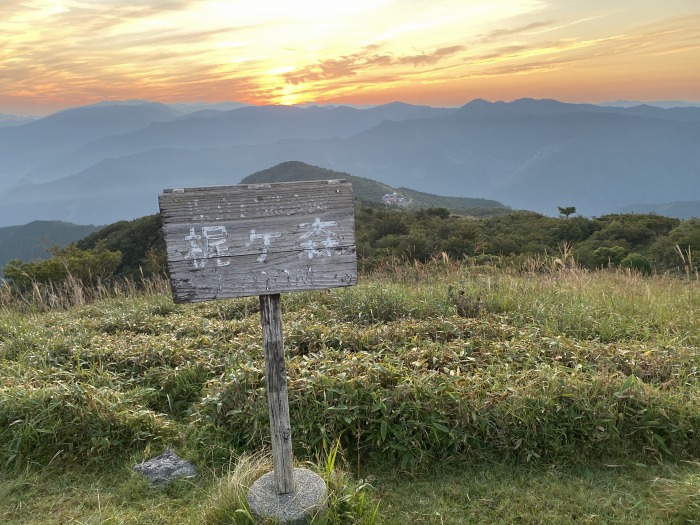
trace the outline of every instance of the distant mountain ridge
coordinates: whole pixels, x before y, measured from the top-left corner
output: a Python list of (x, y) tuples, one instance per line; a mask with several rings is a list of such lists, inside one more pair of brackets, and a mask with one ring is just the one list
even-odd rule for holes
[(670, 100), (650, 101), (645, 102), (629, 100), (617, 100), (613, 101), (608, 101), (597, 104), (601, 106), (626, 107), (632, 107), (642, 105), (653, 106), (666, 109), (671, 108), (696, 107), (700, 107), (700, 101), (691, 102), (693, 101)]
[(37, 259), (47, 259), (51, 257), (50, 250), (53, 246), (63, 247), (84, 237), (100, 229), (98, 226), (73, 224), (57, 221), (35, 221), (21, 226), (0, 227), (0, 278), (2, 274), (2, 269), (11, 259), (20, 259), (24, 261), (31, 261)]
[(638, 203), (627, 206), (616, 212), (624, 214), (630, 213), (647, 214), (651, 213), (663, 216), (683, 219), (700, 218), (700, 199), (693, 201), (679, 201), (670, 203), (652, 204)]
[(27, 123), (35, 120), (34, 118), (0, 113), (0, 127), (13, 126)]
[(451, 113), (453, 109), (434, 108), (397, 103), (392, 103), (365, 110), (359, 110), (345, 106), (331, 107), (314, 106), (307, 108), (288, 106), (247, 106), (225, 111), (206, 110), (155, 121), (137, 130), (130, 130), (105, 137), (98, 137), (61, 157), (25, 173), (22, 179), (27, 182), (45, 182), (77, 173), (105, 159), (112, 159), (160, 149), (180, 149), (184, 151), (193, 150), (263, 144), (288, 139), (320, 140), (337, 137), (347, 137), (390, 119), (428, 118)]
[(134, 132), (153, 123), (166, 121), (178, 117), (179, 113), (163, 105), (152, 103), (133, 106), (107, 106), (83, 107), (62, 111), (22, 125), (0, 128), (0, 157), (2, 161), (0, 168), (0, 189), (20, 181), (25, 174), (40, 165), (50, 165), (63, 155), (89, 142), (119, 133)]
[(588, 104), (568, 104), (550, 100), (522, 99), (507, 103), (475, 100), (459, 108), (434, 108), (397, 103), (370, 108), (250, 106), (224, 111), (210, 109), (187, 114), (162, 104), (104, 105), (67, 110), (26, 124), (0, 128), (0, 225), (23, 224), (37, 219), (89, 223), (109, 223), (157, 212), (157, 194), (165, 187), (237, 184), (246, 175), (292, 160), (378, 181), (393, 188), (409, 188), (418, 192), (498, 201), (514, 208), (555, 215), (559, 205), (574, 205), (583, 215), (602, 215), (638, 203), (662, 203), (700, 200), (700, 108), (605, 107)]

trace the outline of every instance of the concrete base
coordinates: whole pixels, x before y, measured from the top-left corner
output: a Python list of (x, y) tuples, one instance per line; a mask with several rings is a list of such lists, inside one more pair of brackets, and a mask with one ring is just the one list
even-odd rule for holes
[(326, 511), (326, 485), (321, 477), (307, 469), (295, 468), (294, 473), (296, 488), (296, 492), (292, 494), (277, 495), (274, 472), (269, 472), (258, 479), (249, 490), (247, 501), (250, 511), (256, 519), (272, 518), (283, 524), (296, 525), (306, 525), (310, 516)]

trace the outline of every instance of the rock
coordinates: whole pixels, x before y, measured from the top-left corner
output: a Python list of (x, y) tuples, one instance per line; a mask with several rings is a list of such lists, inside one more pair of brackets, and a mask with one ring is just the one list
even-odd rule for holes
[(179, 478), (191, 478), (197, 475), (197, 470), (194, 464), (179, 458), (172, 450), (168, 449), (158, 456), (142, 463), (138, 464), (133, 467), (134, 471), (144, 476), (153, 484), (163, 484)]

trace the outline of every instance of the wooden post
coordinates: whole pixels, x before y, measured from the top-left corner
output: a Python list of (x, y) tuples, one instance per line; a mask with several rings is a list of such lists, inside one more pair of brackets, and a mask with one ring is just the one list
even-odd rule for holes
[(291, 431), (282, 327), (280, 294), (260, 295), (261, 318), (263, 335), (270, 425), (271, 431), (274, 475), (278, 494), (289, 494), (295, 492)]

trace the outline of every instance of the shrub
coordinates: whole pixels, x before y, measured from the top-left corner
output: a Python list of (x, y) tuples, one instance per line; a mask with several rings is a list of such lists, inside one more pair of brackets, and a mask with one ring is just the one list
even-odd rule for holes
[(108, 462), (143, 447), (146, 443), (164, 446), (175, 438), (174, 426), (165, 419), (130, 403), (124, 395), (112, 390), (78, 383), (57, 384), (50, 386), (36, 387), (18, 382), (3, 387), (0, 391), (0, 449), (6, 465), (13, 465), (19, 468), (29, 463), (46, 464), (59, 454), (68, 459), (81, 462), (90, 461)]
[[(288, 370), (289, 399), (295, 451), (311, 456), (338, 438), (343, 448), (359, 460), (376, 453), (405, 467), (430, 459), (501, 457), (527, 461), (535, 459), (570, 462), (582, 457), (642, 457), (648, 454), (681, 458), (694, 457), (700, 452), (700, 443), (695, 429), (700, 428), (700, 407), (697, 400), (689, 401), (681, 395), (669, 396), (662, 389), (644, 384), (633, 376), (599, 374), (593, 378), (573, 367), (545, 367), (526, 373), (493, 376), (487, 372), (469, 373), (469, 354), (440, 355), (437, 349), (425, 348), (397, 358), (360, 352), (347, 359), (342, 352), (326, 352), (294, 360)], [(224, 431), (236, 448), (267, 446), (269, 433), (262, 367), (249, 365), (233, 369), (224, 379), (211, 382), (208, 395), (195, 410), (197, 420), (205, 420)]]
[(630, 269), (646, 275), (651, 274), (652, 268), (650, 263), (647, 258), (642, 255), (638, 253), (629, 254), (621, 261), (620, 266), (624, 268)]
[(620, 246), (613, 246), (611, 247), (601, 247), (596, 249), (593, 253), (596, 265), (604, 268), (610, 266), (615, 266), (619, 265), (625, 256), (626, 252), (625, 248)]
[(4, 269), (5, 277), (11, 281), (13, 285), (20, 289), (25, 290), (37, 283), (44, 284), (62, 284), (69, 276), (83, 284), (89, 284), (93, 285), (107, 278), (111, 277), (121, 261), (121, 251), (109, 251), (102, 248), (91, 250), (81, 250), (74, 245), (70, 245), (64, 249), (57, 248), (53, 250), (53, 258), (46, 260), (42, 260), (26, 263), (16, 260), (11, 261)]

